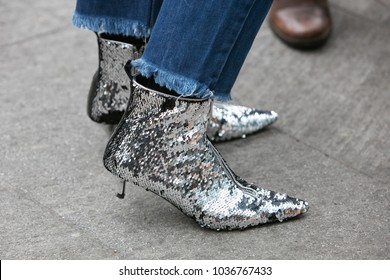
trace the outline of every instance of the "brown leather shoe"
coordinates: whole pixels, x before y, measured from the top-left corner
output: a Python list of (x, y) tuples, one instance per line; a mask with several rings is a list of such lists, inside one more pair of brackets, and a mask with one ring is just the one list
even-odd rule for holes
[(328, 4), (328, 0), (274, 0), (269, 16), (270, 25), (275, 34), (284, 42), (291, 46), (299, 48), (315, 48), (323, 45), (330, 36), (332, 23)]

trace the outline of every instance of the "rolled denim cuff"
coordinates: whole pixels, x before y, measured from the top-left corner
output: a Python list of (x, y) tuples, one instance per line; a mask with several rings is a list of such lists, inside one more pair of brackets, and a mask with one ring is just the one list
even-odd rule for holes
[(75, 12), (72, 19), (72, 22), (76, 27), (89, 29), (94, 32), (105, 32), (110, 34), (130, 36), (141, 38), (149, 37), (151, 31), (149, 27), (139, 21), (128, 19), (123, 18), (111, 17), (103, 16), (105, 17), (86, 15)]
[(132, 61), (132, 66), (143, 76), (147, 78), (153, 77), (156, 83), (169, 89), (174, 91), (180, 95), (184, 97), (209, 98), (213, 98), (214, 96), (213, 92), (206, 85), (195, 80), (166, 70), (162, 69), (156, 65), (142, 58)]

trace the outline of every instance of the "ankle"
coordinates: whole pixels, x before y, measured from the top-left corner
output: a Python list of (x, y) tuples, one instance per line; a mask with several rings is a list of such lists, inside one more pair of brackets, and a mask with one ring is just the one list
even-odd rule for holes
[(137, 82), (142, 85), (154, 91), (155, 91), (167, 94), (173, 96), (178, 97), (181, 95), (176, 92), (167, 88), (167, 87), (159, 85), (155, 80), (153, 76), (147, 78), (141, 75), (138, 75), (137, 78)]
[(138, 51), (146, 45), (146, 38), (140, 38), (132, 36), (127, 36), (120, 34), (114, 34), (104, 33), (100, 33), (99, 36), (104, 39), (110, 40), (117, 41), (133, 45)]

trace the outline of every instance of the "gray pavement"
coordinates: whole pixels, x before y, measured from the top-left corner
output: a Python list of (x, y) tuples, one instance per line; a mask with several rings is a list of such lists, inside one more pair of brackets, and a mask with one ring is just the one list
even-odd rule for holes
[(120, 181), (103, 168), (102, 155), (108, 136), (107, 129), (88, 120), (85, 109), (90, 80), (97, 66), (97, 49), (94, 33), (72, 27), (70, 22), (74, 1), (0, 1), (0, 30), (3, 35), (0, 44), (0, 114), (1, 118), (0, 151), (0, 259), (389, 259), (390, 243), (389, 209), (390, 163), (390, 0), (332, 0), (334, 32), (328, 44), (322, 49), (312, 52), (292, 50), (278, 41), (265, 23), (255, 42), (234, 89), (235, 103), (276, 110), (281, 119), (272, 127), (261, 133), (217, 146), (231, 167), (242, 177), (266, 187), (306, 199), (311, 205), (310, 211), (301, 218), (287, 222), (261, 226), (244, 231), (218, 232), (202, 229), (164, 200), (137, 187), (128, 188), (126, 200), (118, 200), (114, 195)]

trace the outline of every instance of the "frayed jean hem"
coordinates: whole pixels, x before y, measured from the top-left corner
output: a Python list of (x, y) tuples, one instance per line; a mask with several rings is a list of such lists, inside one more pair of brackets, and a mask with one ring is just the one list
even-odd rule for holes
[(141, 38), (149, 37), (151, 31), (149, 27), (139, 21), (110, 17), (102, 17), (79, 14), (80, 13), (75, 12), (72, 19), (72, 23), (77, 27), (81, 28), (85, 28), (95, 32), (105, 32), (110, 34), (130, 36)]
[(180, 95), (184, 97), (209, 98), (214, 98), (214, 94), (206, 85), (199, 82), (193, 79), (189, 78), (161, 69), (157, 66), (149, 62), (143, 58), (142, 58), (132, 61), (133, 67), (143, 76), (147, 78), (153, 77), (156, 83), (169, 89), (174, 91)]

